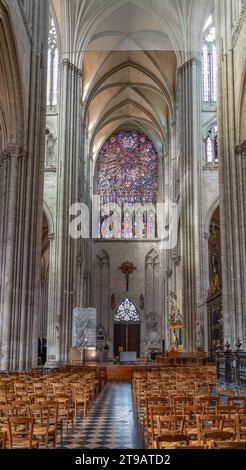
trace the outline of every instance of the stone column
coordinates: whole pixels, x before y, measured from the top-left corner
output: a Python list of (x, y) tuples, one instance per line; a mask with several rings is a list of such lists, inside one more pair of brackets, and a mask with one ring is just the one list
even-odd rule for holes
[[(43, 173), (43, 167), (45, 120), (46, 81), (47, 69), (48, 9), (47, 0), (40, 2), (32, 2), (32, 8), (30, 12), (32, 29), (30, 64), (29, 98), (25, 104), (27, 120), (22, 116), (18, 116), (20, 129), (17, 129), (17, 142), (10, 142), (0, 157), (3, 167), (1, 174), (1, 222), (3, 229), (0, 229), (1, 245), (0, 265), (1, 271), (0, 296), (0, 316), (1, 340), (0, 369), (5, 370), (26, 369), (37, 365), (38, 341), (38, 321), (41, 263), (42, 225)], [(18, 112), (16, 102), (10, 102), (8, 106), (13, 107), (12, 111)], [(13, 139), (14, 131), (14, 122), (13, 128), (9, 129), (9, 134)], [(21, 120), (25, 121), (25, 127), (22, 135)], [(21, 78), (14, 76), (15, 82)]]
[(70, 220), (69, 213), (69, 209), (71, 205), (79, 201), (79, 190), (78, 186), (79, 176), (79, 168), (81, 144), (80, 105), (80, 94), (81, 72), (78, 68), (67, 59), (64, 59), (60, 65), (60, 99), (58, 133), (58, 173), (59, 177), (57, 191), (57, 233), (55, 234), (56, 256), (56, 262), (54, 279), (56, 290), (55, 308), (50, 310), (49, 319), (50, 331), (48, 336), (47, 351), (47, 357), (49, 366), (67, 362), (69, 349), (71, 345), (72, 312), (76, 298), (76, 281), (77, 259), (78, 246), (80, 241), (72, 239), (69, 234), (69, 226)]
[(201, 63), (197, 58), (193, 57), (181, 66), (178, 72), (180, 111), (179, 121), (181, 125), (180, 138), (180, 147), (181, 151), (180, 162), (180, 216), (181, 238), (181, 259), (182, 303), (181, 308), (184, 318), (184, 347), (186, 351), (195, 351), (195, 342), (194, 333), (197, 315), (197, 307), (200, 302), (200, 292), (201, 268), (200, 264), (201, 254), (201, 202), (200, 187), (201, 171), (200, 166), (202, 135), (201, 134)]
[(222, 290), (223, 308), (224, 332), (225, 342), (229, 343), (232, 349), (239, 338), (244, 350), (246, 346), (246, 281), (245, 271), (246, 259), (246, 222), (246, 212), (245, 189), (246, 180), (245, 155), (245, 142), (241, 142), (237, 146), (236, 137), (236, 126), (237, 122), (236, 115), (234, 81), (234, 51), (232, 41), (232, 26), (233, 22), (231, 8), (227, 8), (225, 16), (224, 9), (224, 2), (221, 0), (216, 3), (216, 26), (218, 41), (217, 47), (218, 51), (218, 65), (217, 69), (218, 83), (218, 96), (217, 101), (218, 123), (219, 171), (222, 254), (222, 278), (223, 286)]
[(19, 295), (18, 287), (15, 283), (15, 278), (17, 266), (15, 265), (16, 257), (18, 261), (18, 255), (16, 251), (18, 244), (16, 229), (19, 215), (17, 209), (18, 205), (20, 185), (19, 182), (22, 176), (22, 169), (26, 164), (26, 153), (17, 145), (11, 145), (0, 155), (1, 177), (1, 189), (3, 198), (1, 202), (2, 211), (1, 226), (1, 249), (0, 256), (1, 276), (0, 305), (1, 343), (1, 349), (0, 358), (2, 371), (11, 369), (11, 357), (15, 366), (17, 363), (18, 350), (16, 350), (20, 340), (19, 335), (15, 344), (13, 340), (14, 335), (18, 335), (18, 321), (18, 312), (13, 310), (14, 299), (16, 294)]
[(56, 246), (54, 234), (53, 233), (48, 235), (50, 243), (49, 270), (48, 300), (47, 330), (47, 354), (46, 367), (54, 367), (59, 365), (59, 333), (59, 321), (60, 319), (56, 317), (56, 276), (55, 278), (56, 270)]

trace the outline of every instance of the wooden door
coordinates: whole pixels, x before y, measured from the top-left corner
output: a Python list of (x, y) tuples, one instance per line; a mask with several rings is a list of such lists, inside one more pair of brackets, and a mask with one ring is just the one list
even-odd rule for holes
[(119, 357), (119, 347), (123, 351), (137, 352), (138, 358), (140, 354), (140, 323), (115, 323), (114, 328), (114, 355)]
[(140, 353), (140, 324), (138, 323), (134, 324), (128, 324), (127, 346), (127, 350), (130, 351), (137, 352), (137, 357), (139, 357)]
[(119, 356), (119, 349), (120, 347), (122, 351), (126, 351), (126, 336), (127, 330), (126, 332), (127, 324), (125, 323), (115, 323), (114, 328), (114, 354), (115, 356)]

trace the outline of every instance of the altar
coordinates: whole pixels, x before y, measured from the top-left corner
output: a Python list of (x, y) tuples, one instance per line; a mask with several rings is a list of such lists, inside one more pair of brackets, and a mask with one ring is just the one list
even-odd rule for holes
[(120, 363), (124, 363), (135, 362), (137, 361), (137, 352), (127, 351), (124, 351), (120, 352)]

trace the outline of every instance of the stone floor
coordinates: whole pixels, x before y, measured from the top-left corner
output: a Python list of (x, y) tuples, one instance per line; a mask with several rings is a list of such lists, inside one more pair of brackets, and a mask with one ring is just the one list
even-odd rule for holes
[(127, 383), (107, 383), (104, 387), (91, 407), (88, 417), (84, 418), (78, 418), (74, 425), (70, 425), (68, 434), (64, 433), (62, 442), (57, 442), (59, 448), (68, 448), (73, 449), (77, 448), (98, 449), (144, 449), (144, 443), (142, 433), (132, 399), (131, 385)]

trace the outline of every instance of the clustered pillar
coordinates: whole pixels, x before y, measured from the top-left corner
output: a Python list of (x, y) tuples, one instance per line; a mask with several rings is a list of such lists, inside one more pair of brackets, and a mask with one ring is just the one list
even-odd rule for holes
[[(22, 115), (17, 115), (17, 123), (11, 122), (7, 134), (7, 140), (0, 154), (0, 192), (1, 196), (0, 213), (0, 318), (0, 369), (5, 371), (29, 369), (37, 366), (38, 354), (38, 322), (41, 264), (42, 222), (44, 140), (45, 124), (46, 75), (48, 26), (48, 1), (38, 2), (33, 3), (31, 11), (32, 33), (30, 51), (30, 65), (29, 102), (25, 104), (26, 112), (29, 116), (28, 120)], [(13, 81), (12, 87), (18, 88), (20, 77), (18, 72), (8, 79)], [(16, 100), (23, 104), (20, 87), (18, 94), (14, 95)], [(18, 106), (10, 102), (9, 107)], [(15, 133), (15, 125), (20, 127)]]
[(201, 263), (200, 259), (201, 247), (201, 227), (200, 184), (201, 172), (200, 165), (202, 136), (201, 135), (201, 63), (197, 58), (193, 57), (180, 67), (178, 76), (179, 84), (180, 115), (179, 117), (182, 127), (180, 133), (180, 147), (181, 151), (180, 166), (180, 224), (181, 236), (182, 290), (182, 311), (184, 318), (184, 347), (186, 351), (195, 351), (195, 326), (198, 313), (197, 309), (200, 302)]
[(67, 362), (69, 349), (71, 344), (72, 313), (76, 297), (77, 273), (77, 259), (80, 254), (80, 240), (72, 239), (69, 233), (69, 209), (72, 204), (80, 201), (80, 194), (83, 188), (78, 188), (78, 177), (80, 170), (81, 133), (80, 118), (80, 99), (81, 71), (67, 59), (64, 59), (60, 66), (60, 100), (58, 138), (59, 145), (58, 154), (58, 169), (57, 206), (56, 210), (57, 216), (57, 232), (53, 243), (56, 247), (55, 263), (54, 270), (50, 275), (49, 299), (55, 285), (57, 295), (53, 302), (49, 301), (48, 320), (47, 357), (47, 366), (54, 366)]

